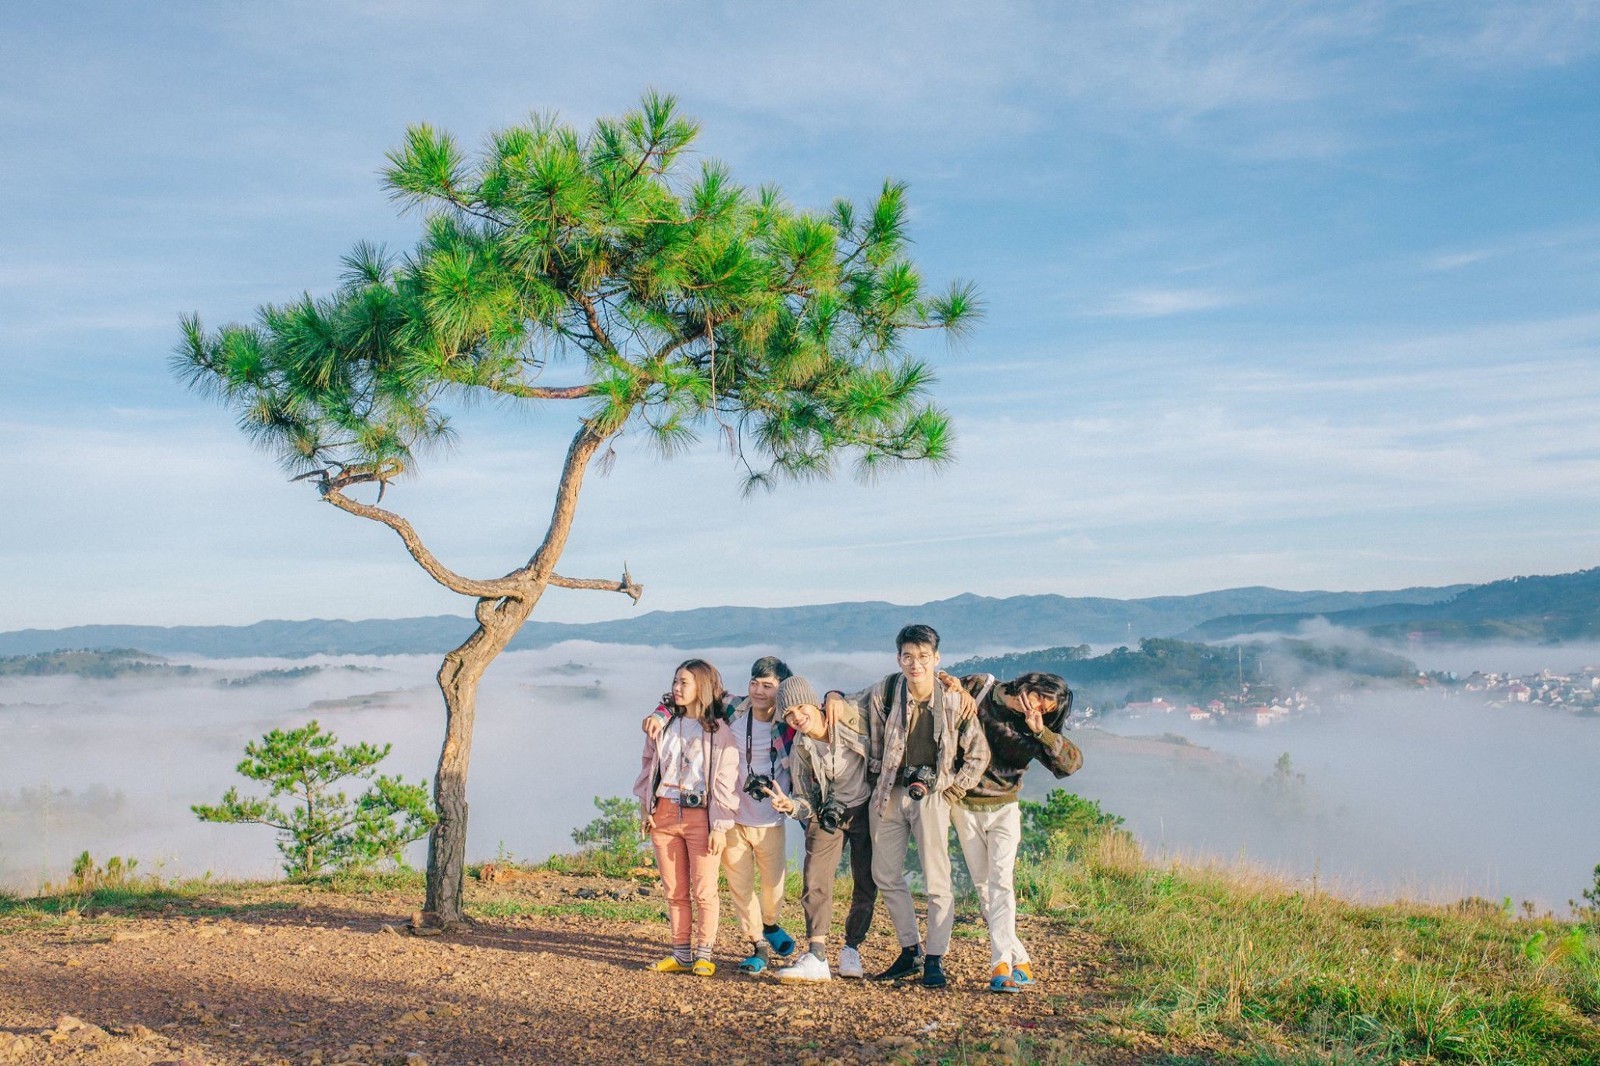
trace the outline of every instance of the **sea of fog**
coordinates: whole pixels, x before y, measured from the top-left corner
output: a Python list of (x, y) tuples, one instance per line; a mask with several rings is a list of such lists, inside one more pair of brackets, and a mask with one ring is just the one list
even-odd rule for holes
[[(1120, 816), (1153, 854), (1250, 862), (1293, 878), (1368, 897), (1510, 897), (1564, 912), (1600, 863), (1600, 721), (1532, 707), (1492, 708), (1464, 698), (1387, 693), (1331, 703), (1319, 713), (1255, 729), (1192, 723), (1183, 715), (1111, 720), (1074, 731), (1086, 761), (1069, 786)], [(235, 877), (270, 876), (279, 864), (270, 828), (200, 824), (189, 805), (216, 801), (229, 786), (260, 790), (233, 772), (247, 740), (315, 718), (342, 739), (393, 743), (384, 772), (431, 779), (443, 727), (434, 656), (189, 660), (192, 675), (114, 678), (0, 678), (0, 886), (26, 892), (63, 875), (79, 853), (137, 858), (141, 873)], [(571, 642), (547, 649), (504, 654), (492, 667), (480, 693), (470, 784), (469, 858), (536, 859), (571, 848), (570, 831), (594, 817), (593, 797), (628, 794), (639, 765), (639, 719), (654, 705), (682, 654), (674, 650)], [(1562, 670), (1600, 659), (1592, 648), (1440, 651), (1421, 665), (1442, 670)], [(859, 688), (892, 667), (887, 655), (794, 652), (786, 659), (820, 687)], [(757, 651), (725, 648), (708, 654), (738, 690)], [(299, 679), (227, 687), (226, 679), (309, 665), (323, 668)], [(1057, 782), (1036, 766), (1024, 792), (1038, 799)]]

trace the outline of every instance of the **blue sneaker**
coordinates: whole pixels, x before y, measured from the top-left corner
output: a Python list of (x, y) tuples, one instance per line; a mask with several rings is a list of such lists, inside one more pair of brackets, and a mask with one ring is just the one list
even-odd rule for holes
[(763, 934), (765, 940), (773, 952), (780, 956), (786, 958), (794, 953), (796, 946), (795, 940), (781, 926), (771, 931)]
[(752, 945), (752, 951), (749, 957), (740, 962), (738, 968), (742, 973), (751, 974), (758, 974), (764, 971), (768, 966), (769, 945), (763, 941)]
[(1037, 983), (1031, 972), (1031, 967), (1029, 963), (1021, 963), (1012, 968), (1011, 975), (1012, 982), (1020, 989), (1033, 986)]

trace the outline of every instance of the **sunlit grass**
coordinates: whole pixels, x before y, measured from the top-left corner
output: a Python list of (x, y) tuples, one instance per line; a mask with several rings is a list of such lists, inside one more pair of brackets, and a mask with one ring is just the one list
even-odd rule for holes
[(567, 900), (556, 902), (546, 902), (508, 897), (469, 902), (465, 909), (470, 916), (479, 918), (551, 917), (574, 916), (629, 922), (663, 921), (665, 913), (664, 903), (658, 899), (616, 900), (601, 898)]
[(1417, 1060), (1446, 1062), (1589, 1063), (1600, 1061), (1600, 964), (1600, 937), (1568, 923), (1513, 915), (1493, 906), (1362, 905), (1287, 885), (1260, 873), (1147, 862), (1126, 834), (1109, 834), (1025, 866), (1018, 874), (1019, 893), (1026, 907), (1106, 936), (1127, 962), (1119, 1022), (1181, 1039), (1216, 1033), (1244, 1044), (1290, 1045), (1348, 1062)]

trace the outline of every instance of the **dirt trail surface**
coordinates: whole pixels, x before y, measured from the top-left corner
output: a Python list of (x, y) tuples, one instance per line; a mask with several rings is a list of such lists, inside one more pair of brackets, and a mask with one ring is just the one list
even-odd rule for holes
[[(1024, 919), (1024, 933), (1035, 950), (1041, 989), (1016, 996), (986, 991), (987, 948), (981, 925), (965, 917), (947, 962), (952, 986), (942, 991), (868, 981), (793, 986), (737, 973), (733, 933), (725, 920), (715, 978), (663, 975), (645, 969), (664, 952), (664, 921), (649, 914), (660, 902), (629, 884), (549, 874), (508, 889), (473, 886), (468, 896), (487, 917), (466, 934), (416, 938), (402, 931), (415, 895), (409, 892), (344, 894), (286, 885), (269, 886), (156, 905), (153, 913), (0, 923), (0, 1063), (145, 1064), (297, 1063), (607, 1063), (1056, 1062), (1120, 1063), (1145, 1061), (1159, 1050), (1089, 1019), (1111, 962), (1104, 946), (1088, 936)], [(886, 966), (896, 947), (882, 911), (863, 952), (868, 971)]]

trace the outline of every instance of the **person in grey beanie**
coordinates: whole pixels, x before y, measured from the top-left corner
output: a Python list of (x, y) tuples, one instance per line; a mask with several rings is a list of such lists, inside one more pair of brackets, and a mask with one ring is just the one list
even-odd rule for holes
[(834, 881), (843, 849), (849, 843), (853, 889), (838, 966), (840, 977), (857, 978), (864, 976), (859, 947), (868, 935), (878, 890), (872, 874), (872, 847), (867, 806), (870, 794), (866, 771), (869, 744), (864, 721), (855, 706), (835, 699), (833, 714), (824, 713), (813, 687), (802, 677), (791, 677), (780, 684), (775, 703), (779, 716), (796, 731), (791, 760), (792, 795), (773, 798), (774, 808), (799, 820), (804, 826), (805, 850), (802, 899), (809, 950), (792, 964), (778, 972), (780, 981), (825, 981), (831, 978), (825, 943), (832, 918)]

